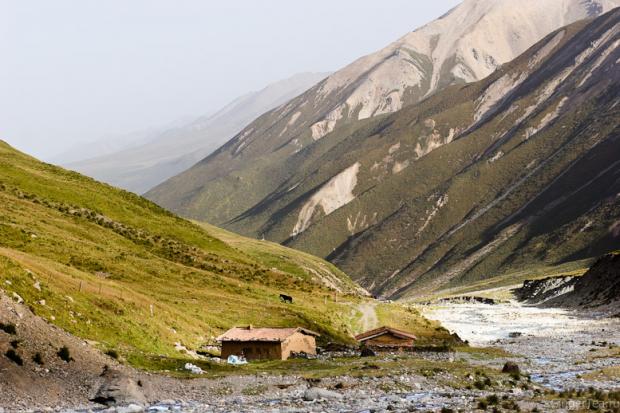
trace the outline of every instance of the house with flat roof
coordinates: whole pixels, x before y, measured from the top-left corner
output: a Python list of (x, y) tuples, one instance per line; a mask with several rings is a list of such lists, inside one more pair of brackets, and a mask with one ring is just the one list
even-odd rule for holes
[(277, 359), (285, 360), (290, 357), (292, 353), (305, 353), (311, 355), (316, 355), (316, 337), (320, 336), (319, 334), (310, 330), (299, 327), (295, 328), (257, 328), (250, 326), (246, 327), (235, 327), (216, 338), (221, 344), (221, 357), (224, 359), (231, 355), (245, 356), (246, 360)]

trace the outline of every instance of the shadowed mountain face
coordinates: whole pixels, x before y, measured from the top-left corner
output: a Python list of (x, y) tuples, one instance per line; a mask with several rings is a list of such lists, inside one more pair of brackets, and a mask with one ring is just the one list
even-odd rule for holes
[[(235, 135), (246, 125), (262, 114), (292, 99), (326, 77), (329, 73), (303, 73), (272, 84), (259, 91), (250, 93), (235, 100), (214, 114), (156, 132), (145, 133), (135, 137), (135, 145), (124, 142), (124, 146), (114, 151), (96, 144), (91, 145), (106, 151), (105, 155), (82, 160), (61, 163), (71, 169), (78, 171), (94, 178), (137, 193), (142, 193), (171, 177), (185, 170), (208, 155)], [(84, 148), (76, 148), (73, 152), (84, 153)], [(69, 152), (63, 156), (74, 157), (78, 154)], [(94, 152), (92, 147), (87, 153)]]
[(523, 286), (515, 291), (517, 297), (531, 304), (549, 307), (560, 307), (594, 309), (612, 314), (620, 317), (620, 265), (620, 253), (616, 251), (598, 259), (587, 272), (580, 276), (562, 276), (526, 281)]
[[(228, 228), (255, 236), (262, 236), (328, 258), (376, 294), (398, 297), (465, 283), (524, 268), (601, 255), (618, 243), (620, 216), (618, 205), (619, 182), (618, 109), (619, 10), (615, 10), (595, 20), (582, 21), (554, 32), (483, 81), (467, 85), (455, 85), (415, 105), (408, 106), (395, 113), (340, 126), (329, 135), (277, 162), (271, 161), (281, 148), (269, 150), (270, 134), (265, 134), (261, 157), (245, 151), (243, 146), (259, 142), (244, 140), (253, 130), (249, 129), (194, 168), (152, 191), (148, 196), (187, 215), (225, 220)], [(243, 189), (250, 207), (231, 215)], [(244, 168), (233, 167), (243, 161)]]

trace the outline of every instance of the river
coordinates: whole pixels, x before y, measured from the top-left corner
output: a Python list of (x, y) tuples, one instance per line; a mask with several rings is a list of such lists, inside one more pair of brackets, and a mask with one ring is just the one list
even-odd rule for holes
[(618, 380), (613, 378), (592, 379), (588, 374), (614, 366), (620, 366), (620, 353), (616, 350), (620, 342), (620, 320), (601, 317), (591, 314), (554, 308), (541, 308), (524, 305), (515, 301), (496, 304), (468, 303), (449, 303), (422, 307), (423, 314), (430, 319), (439, 321), (442, 325), (474, 346), (497, 346), (514, 355), (535, 381), (555, 389), (593, 387), (611, 389), (620, 387)]

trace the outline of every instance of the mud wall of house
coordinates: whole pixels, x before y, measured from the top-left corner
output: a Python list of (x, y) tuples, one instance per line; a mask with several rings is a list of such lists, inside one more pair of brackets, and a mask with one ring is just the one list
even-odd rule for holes
[(291, 352), (301, 353), (302, 352), (309, 354), (316, 355), (316, 342), (315, 337), (307, 335), (300, 333), (295, 333), (282, 343), (282, 358), (286, 359), (291, 356)]
[(244, 355), (248, 360), (265, 359), (282, 359), (282, 350), (281, 343), (277, 342), (266, 342), (254, 341), (252, 342), (222, 342), (221, 357), (226, 358), (230, 355)]

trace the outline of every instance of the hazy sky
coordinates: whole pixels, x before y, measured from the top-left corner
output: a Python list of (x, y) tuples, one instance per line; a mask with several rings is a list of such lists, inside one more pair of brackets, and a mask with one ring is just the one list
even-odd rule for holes
[(104, 137), (162, 125), (184, 117), (209, 113), (236, 97), (299, 72), (336, 70), (363, 55), (376, 50), (454, 7), (461, 0), (372, 0), (0, 0), (0, 138), (29, 153), (44, 158), (59, 153), (80, 142), (90, 142)]

